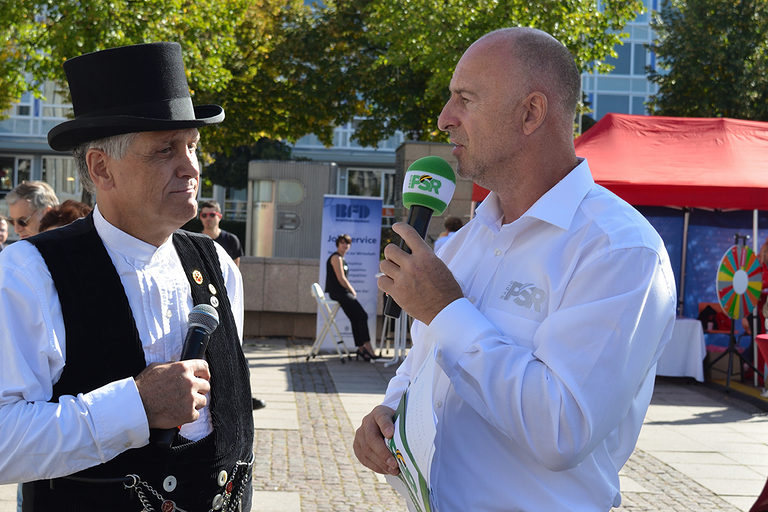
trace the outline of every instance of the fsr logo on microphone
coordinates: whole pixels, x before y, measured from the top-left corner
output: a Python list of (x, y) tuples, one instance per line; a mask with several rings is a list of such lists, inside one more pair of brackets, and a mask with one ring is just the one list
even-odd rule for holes
[(440, 180), (433, 176), (428, 174), (411, 174), (409, 184), (409, 189), (417, 189), (437, 195), (439, 195), (439, 191), (442, 184)]

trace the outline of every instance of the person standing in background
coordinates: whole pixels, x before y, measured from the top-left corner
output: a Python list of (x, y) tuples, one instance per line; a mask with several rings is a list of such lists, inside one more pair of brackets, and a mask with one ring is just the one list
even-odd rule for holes
[(240, 241), (236, 235), (220, 228), (220, 224), (222, 217), (221, 209), (219, 203), (215, 201), (201, 201), (198, 206), (200, 220), (203, 226), (203, 233), (207, 235), (222, 246), (236, 264), (239, 266), (243, 251)]
[[(223, 216), (219, 203), (212, 200), (200, 201), (198, 205), (199, 218), (203, 226), (203, 234), (207, 235), (217, 243), (222, 246), (227, 253), (238, 267), (240, 266), (240, 260), (244, 253), (240, 240), (236, 235), (220, 228), (220, 223)], [(262, 399), (252, 397), (252, 410), (258, 410), (266, 407), (266, 402)]]
[(53, 189), (48, 183), (41, 181), (24, 181), (9, 192), (6, 196), (9, 212), (8, 222), (13, 225), (15, 231), (22, 240), (40, 232), (39, 223), (45, 213), (60, 203)]
[(8, 222), (4, 216), (0, 216), (0, 251), (2, 251), (8, 235)]
[(48, 211), (42, 218), (39, 225), (40, 232), (42, 232), (67, 225), (80, 218), (86, 217), (92, 210), (92, 207), (80, 201), (69, 199)]
[(444, 224), (445, 231), (441, 233), (434, 243), (434, 251), (437, 252), (440, 247), (444, 244), (463, 226), (463, 221), (459, 218), (454, 216), (450, 216), (445, 219)]

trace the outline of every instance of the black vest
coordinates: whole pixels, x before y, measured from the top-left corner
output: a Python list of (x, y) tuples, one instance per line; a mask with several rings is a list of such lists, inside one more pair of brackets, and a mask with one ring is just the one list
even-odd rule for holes
[[(189, 511), (209, 511), (216, 495), (224, 494), (229, 482), (221, 483), (222, 472), (227, 471), (227, 481), (236, 476), (237, 461), (250, 461), (252, 456), (253, 428), (249, 371), (247, 362), (242, 352), (213, 241), (206, 236), (177, 230), (173, 237), (173, 243), (181, 260), (190, 283), (194, 303), (218, 303), (220, 323), (212, 334), (206, 352), (211, 374), (210, 410), (214, 432), (195, 443), (177, 435), (170, 450), (151, 445), (126, 451), (109, 461), (67, 477), (24, 484), (24, 511), (134, 511), (142, 508), (134, 492), (126, 490), (122, 483), (103, 483), (105, 479), (118, 479), (134, 473), (166, 499)], [(26, 239), (38, 248), (49, 269), (60, 300), (66, 335), (66, 363), (60, 379), (53, 387), (52, 402), (57, 402), (60, 396), (88, 392), (110, 382), (139, 374), (146, 365), (140, 340), (129, 304), (118, 275), (104, 246), (96, 231), (91, 215), (67, 226)], [(155, 509), (160, 510), (161, 502), (144, 489)], [(172, 475), (176, 484), (172, 491), (163, 488)], [(237, 494), (238, 478), (228, 489)], [(94, 479), (99, 483), (83, 483), (83, 479)]]

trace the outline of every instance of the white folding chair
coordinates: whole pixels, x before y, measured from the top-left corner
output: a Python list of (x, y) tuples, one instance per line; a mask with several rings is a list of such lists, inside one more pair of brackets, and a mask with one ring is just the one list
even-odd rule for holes
[(391, 328), (393, 332), (392, 340), (393, 346), (393, 354), (391, 358), (386, 359), (382, 358), (375, 361), (382, 363), (387, 367), (398, 363), (406, 357), (406, 338), (408, 329), (409, 317), (403, 310), (397, 319), (389, 317), (385, 315), (380, 338), (379, 347), (382, 353), (390, 348), (390, 337), (387, 335)]
[(341, 307), (338, 302), (327, 297), (318, 283), (313, 283), (311, 287), (311, 292), (318, 305), (318, 308), (323, 319), (323, 325), (316, 337), (312, 346), (306, 356), (306, 360), (316, 357), (319, 352), (324, 340), (327, 334), (336, 341), (335, 348), (343, 364), (350, 355), (342, 336), (335, 322), (335, 317)]

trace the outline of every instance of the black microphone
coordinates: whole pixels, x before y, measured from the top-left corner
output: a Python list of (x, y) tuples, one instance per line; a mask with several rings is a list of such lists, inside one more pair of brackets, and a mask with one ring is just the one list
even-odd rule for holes
[[(219, 323), (219, 316), (215, 308), (207, 304), (197, 304), (190, 312), (188, 316), (188, 331), (184, 343), (180, 360), (200, 359), (204, 356), (211, 334), (217, 327)], [(150, 429), (150, 442), (157, 447), (169, 448), (175, 436), (179, 431), (180, 427), (168, 429)]]
[[(403, 206), (410, 208), (407, 223), (415, 229), (421, 238), (425, 238), (431, 218), (433, 214), (441, 215), (445, 210), (453, 195), (455, 188), (455, 173), (449, 164), (442, 158), (435, 156), (427, 156), (416, 160), (409, 167), (404, 177), (403, 190)], [(387, 294), (384, 310), (385, 315), (392, 318), (398, 318), (401, 313), (401, 307)], [(410, 250), (401, 238), (399, 247), (410, 254)]]

